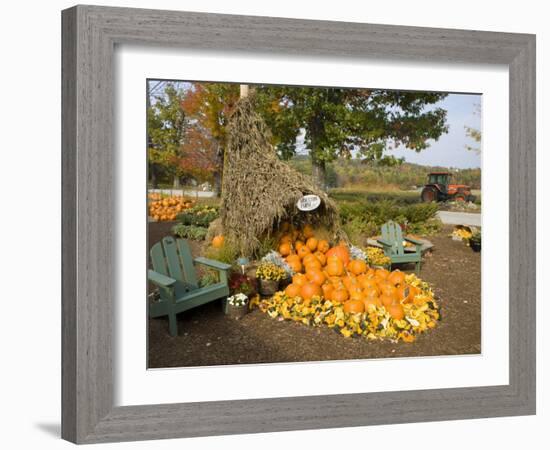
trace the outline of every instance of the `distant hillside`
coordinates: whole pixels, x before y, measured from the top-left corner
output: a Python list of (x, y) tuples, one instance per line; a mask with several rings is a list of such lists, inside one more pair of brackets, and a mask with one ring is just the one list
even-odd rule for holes
[[(396, 189), (405, 190), (424, 185), (426, 181), (427, 174), (433, 171), (448, 171), (454, 173), (454, 182), (469, 185), (474, 189), (481, 189), (481, 169), (459, 169), (437, 166), (424, 166), (405, 162), (395, 166), (383, 166), (363, 162), (357, 159), (339, 159), (327, 166), (327, 181), (330, 187), (368, 187), (384, 189)], [(311, 161), (307, 155), (294, 158), (287, 162), (300, 172), (311, 175)]]

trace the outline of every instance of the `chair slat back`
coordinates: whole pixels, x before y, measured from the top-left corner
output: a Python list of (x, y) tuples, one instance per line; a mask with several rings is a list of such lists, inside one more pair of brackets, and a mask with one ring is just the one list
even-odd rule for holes
[(163, 275), (170, 276), (167, 269), (166, 262), (161, 242), (157, 242), (150, 250), (150, 254), (153, 270)]
[(389, 221), (382, 225), (382, 239), (386, 240), (392, 243), (391, 253), (397, 255), (404, 255), (403, 238), (402, 233), (400, 225), (392, 221)]
[(177, 245), (178, 249), (181, 259), (183, 272), (185, 280), (187, 284), (193, 287), (198, 288), (198, 282), (195, 267), (193, 263), (193, 258), (187, 240), (183, 239), (177, 239)]
[(172, 237), (169, 236), (162, 239), (163, 244), (167, 267), (169, 276), (179, 281), (184, 281), (183, 273), (181, 267), (180, 256), (177, 250), (176, 240)]

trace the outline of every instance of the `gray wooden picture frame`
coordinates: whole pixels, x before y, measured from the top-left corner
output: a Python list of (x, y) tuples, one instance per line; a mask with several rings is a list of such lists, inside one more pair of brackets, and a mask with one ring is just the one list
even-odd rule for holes
[[(535, 402), (535, 35), (365, 24), (89, 6), (76, 6), (62, 12), (62, 398), (62, 438), (78, 443), (86, 443), (265, 432), (535, 414)], [(114, 304), (113, 217), (114, 199), (113, 88), (113, 56), (115, 45), (127, 43), (206, 50), (220, 50), (285, 55), (312, 55), (330, 58), (379, 58), (416, 61), (503, 64), (509, 68), (510, 217), (509, 340), (509, 384), (497, 386), (315, 396), (115, 407), (113, 401), (113, 325)]]

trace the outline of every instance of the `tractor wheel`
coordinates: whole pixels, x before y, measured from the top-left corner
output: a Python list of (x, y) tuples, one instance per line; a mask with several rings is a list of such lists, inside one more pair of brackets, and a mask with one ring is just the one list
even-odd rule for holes
[(422, 190), (421, 197), (422, 201), (426, 203), (431, 203), (429, 202), (437, 201), (437, 192), (435, 188), (431, 187), (426, 187)]
[(454, 197), (454, 201), (461, 202), (465, 202), (465, 197), (461, 194), (459, 195), (458, 195)]

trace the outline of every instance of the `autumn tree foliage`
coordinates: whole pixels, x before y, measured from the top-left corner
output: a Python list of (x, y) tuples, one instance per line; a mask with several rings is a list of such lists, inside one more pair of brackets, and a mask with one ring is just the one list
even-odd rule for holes
[[(223, 120), (216, 126), (215, 109), (204, 107), (208, 104), (216, 104), (201, 95), (200, 85), (187, 84), (186, 88), (181, 87), (182, 82), (177, 85), (166, 81), (160, 90), (148, 99), (147, 121), (148, 143), (148, 159), (151, 170), (160, 171), (174, 179), (174, 187), (178, 187), (180, 178), (189, 178), (198, 182), (213, 181), (216, 173), (221, 171), (220, 166), (220, 147), (218, 142), (223, 141), (225, 129)], [(225, 113), (221, 107), (221, 114)]]
[(237, 84), (223, 83), (194, 83), (181, 103), (182, 110), (193, 120), (196, 133), (192, 139), (197, 145), (199, 141), (198, 134), (203, 133), (200, 139), (206, 149), (207, 140), (212, 141), (209, 149), (212, 153), (207, 157), (203, 154), (199, 155), (203, 162), (207, 160), (212, 164), (211, 173), (215, 186), (215, 190), (219, 194), (221, 187), (221, 175), (223, 170), (224, 152), (226, 145), (228, 120), (239, 97), (239, 88)]
[(181, 156), (178, 161), (180, 171), (186, 175), (200, 182), (208, 181), (212, 181), (215, 173), (219, 168), (219, 154), (217, 142), (212, 138), (206, 130), (202, 128), (195, 122), (186, 131), (181, 148)]

